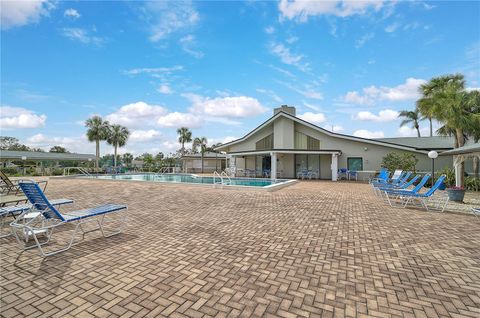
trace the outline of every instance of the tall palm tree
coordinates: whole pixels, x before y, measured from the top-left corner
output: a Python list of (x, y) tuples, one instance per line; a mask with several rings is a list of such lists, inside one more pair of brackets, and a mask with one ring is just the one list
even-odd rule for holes
[(126, 153), (124, 154), (123, 154), (122, 158), (123, 162), (128, 166), (126, 167), (130, 167), (132, 163), (134, 158), (132, 154), (130, 153)]
[(182, 127), (178, 129), (177, 128), (178, 140), (182, 145), (181, 150), (181, 155), (183, 156), (185, 152), (185, 149), (184, 144), (192, 141), (192, 132), (186, 127)]
[(196, 149), (198, 147), (200, 148), (201, 158), (201, 171), (203, 174), (204, 166), (204, 153), (206, 152), (207, 148), (207, 144), (208, 142), (206, 137), (198, 137), (193, 140), (193, 145)]
[(108, 128), (109, 124), (108, 121), (104, 121), (100, 116), (94, 116), (86, 120), (85, 125), (88, 129), (86, 134), (89, 141), (94, 142), (95, 140), (96, 146), (96, 168), (99, 169), (100, 146), (100, 141), (107, 139), (108, 133)]
[(415, 111), (409, 111), (405, 110), (400, 112), (398, 117), (401, 117), (406, 118), (401, 122), (400, 127), (410, 124), (417, 130), (417, 133), (418, 137), (422, 137), (421, 136), (419, 128), (419, 121), (421, 120), (420, 115), (418, 109), (413, 110)]
[(117, 151), (119, 147), (123, 147), (126, 143), (130, 134), (129, 130), (125, 127), (120, 125), (111, 125), (108, 130), (108, 134), (106, 139), (107, 143), (114, 146), (114, 168), (118, 167), (117, 166)]

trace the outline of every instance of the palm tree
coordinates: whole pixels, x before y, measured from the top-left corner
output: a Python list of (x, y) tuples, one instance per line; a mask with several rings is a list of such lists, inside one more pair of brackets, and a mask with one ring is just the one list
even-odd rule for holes
[(126, 143), (130, 134), (129, 130), (125, 127), (120, 125), (113, 125), (109, 127), (108, 131), (108, 135), (106, 139), (107, 143), (114, 146), (114, 168), (118, 167), (117, 166), (117, 153), (118, 147), (123, 147)]
[(86, 120), (85, 125), (88, 129), (86, 134), (89, 141), (91, 142), (95, 141), (96, 145), (96, 168), (99, 169), (100, 146), (100, 141), (105, 140), (108, 135), (108, 128), (109, 124), (108, 121), (104, 121), (100, 116), (94, 116)]
[(194, 139), (193, 143), (193, 147), (195, 148), (200, 147), (201, 159), (201, 171), (203, 174), (204, 166), (204, 153), (206, 152), (207, 148), (207, 144), (208, 142), (206, 137), (198, 137)]
[(122, 159), (124, 163), (125, 163), (127, 167), (130, 167), (133, 161), (133, 155), (130, 153), (125, 153), (124, 155), (123, 153)]
[(183, 156), (185, 152), (184, 144), (192, 141), (192, 132), (186, 127), (182, 127), (178, 129), (177, 130), (177, 134), (179, 135), (178, 140), (181, 144), (182, 145), (181, 150), (181, 155)]
[(406, 118), (401, 122), (400, 127), (402, 127), (408, 124), (412, 124), (413, 128), (417, 129), (417, 133), (418, 137), (422, 137), (421, 136), (419, 128), (419, 121), (421, 120), (420, 115), (418, 109), (413, 110), (415, 111), (410, 111), (404, 110), (399, 113), (399, 117), (401, 117)]

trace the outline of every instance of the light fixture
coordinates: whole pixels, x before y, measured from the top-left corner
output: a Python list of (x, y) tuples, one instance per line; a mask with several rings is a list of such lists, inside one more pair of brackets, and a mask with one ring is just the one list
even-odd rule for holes
[(366, 147), (364, 147), (364, 151), (367, 151), (369, 149)]
[(21, 159), (25, 161), (26, 159), (27, 161), (27, 157), (26, 156), (22, 156)]
[(428, 152), (428, 157), (432, 159), (432, 172), (431, 176), (432, 180), (432, 188), (434, 183), (435, 178), (434, 171), (434, 160), (438, 157), (438, 153), (434, 150), (432, 150)]

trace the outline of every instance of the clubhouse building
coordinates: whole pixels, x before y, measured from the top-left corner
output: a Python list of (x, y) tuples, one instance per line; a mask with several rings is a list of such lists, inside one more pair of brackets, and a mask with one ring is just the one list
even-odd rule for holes
[[(273, 179), (282, 178), (295, 178), (303, 171), (311, 171), (316, 178), (337, 181), (339, 177), (338, 169), (358, 171), (358, 179), (365, 179), (375, 174), (381, 167), (382, 158), (391, 152), (404, 153), (413, 153), (418, 160), (416, 171), (431, 171), (433, 161), (427, 156), (430, 149), (439, 152), (453, 149), (453, 139), (448, 137), (398, 138), (368, 139), (332, 132), (296, 117), (296, 108), (285, 105), (274, 109), (274, 115), (252, 131), (241, 138), (219, 146), (215, 150), (227, 155), (229, 167), (235, 171), (236, 176), (261, 176), (266, 174)], [(439, 156), (435, 161), (436, 170), (454, 166), (452, 156)], [(472, 170), (470, 161), (467, 165), (466, 170)]]

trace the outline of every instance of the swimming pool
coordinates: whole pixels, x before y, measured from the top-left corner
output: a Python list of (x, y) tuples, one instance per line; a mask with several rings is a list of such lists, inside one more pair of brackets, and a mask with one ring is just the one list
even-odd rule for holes
[(279, 179), (275, 180), (267, 179), (239, 178), (231, 178), (227, 180), (224, 177), (225, 184), (221, 185), (220, 182), (221, 182), (220, 178), (216, 178), (208, 176), (200, 176), (192, 174), (175, 174), (171, 173), (165, 174), (154, 174), (151, 173), (147, 174), (129, 174), (107, 175), (100, 175), (90, 176), (90, 178), (109, 180), (119, 180), (142, 181), (151, 182), (174, 183), (185, 183), (192, 184), (217, 185), (227, 187), (239, 187), (243, 188), (247, 187), (271, 190), (269, 189), (277, 189), (295, 182), (297, 180), (289, 180)]

